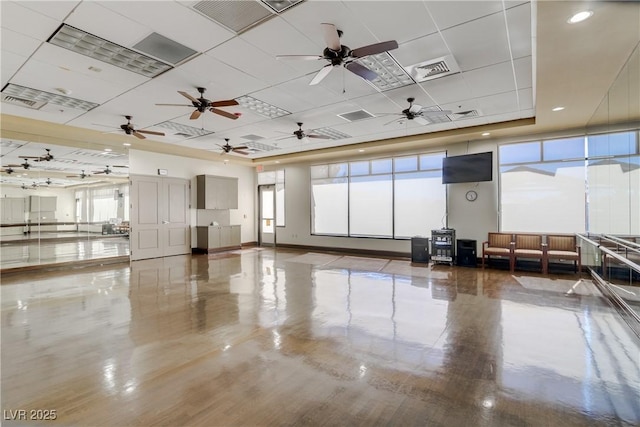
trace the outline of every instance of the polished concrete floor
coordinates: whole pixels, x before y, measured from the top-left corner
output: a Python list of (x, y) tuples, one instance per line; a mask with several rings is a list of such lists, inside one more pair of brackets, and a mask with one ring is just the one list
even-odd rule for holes
[[(154, 426), (339, 425), (524, 426), (640, 426), (640, 342), (587, 278), (571, 274), (553, 276), (488, 269), (412, 265), (407, 261), (282, 250), (254, 248), (220, 254), (172, 257), (76, 271), (20, 274), (1, 278), (2, 316), (1, 380), (3, 425)], [(55, 411), (55, 421), (29, 420), (31, 416), (42, 417)]]

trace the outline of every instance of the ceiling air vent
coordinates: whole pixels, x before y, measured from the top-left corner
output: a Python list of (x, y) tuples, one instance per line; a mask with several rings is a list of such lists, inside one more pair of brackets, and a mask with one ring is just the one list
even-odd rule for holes
[(245, 139), (252, 141), (255, 141), (263, 139), (265, 139), (264, 137), (254, 134), (250, 134), (246, 135), (239, 137)]
[(193, 8), (209, 18), (238, 34), (250, 28), (273, 14), (267, 7), (256, 1), (240, 0), (228, 0), (212, 1), (201, 1), (195, 4)]
[(279, 13), (291, 7), (296, 4), (301, 2), (303, 0), (260, 0), (264, 3), (270, 7), (275, 11)]
[(161, 60), (173, 65), (177, 64), (194, 55), (196, 51), (154, 32), (133, 46), (133, 48), (143, 53)]
[(448, 117), (452, 120), (458, 120), (468, 118), (478, 117), (481, 115), (479, 111), (480, 110), (466, 110), (468, 111), (463, 111), (455, 113), (449, 114)]
[(339, 117), (347, 121), (352, 122), (356, 121), (370, 118), (375, 117), (375, 116), (365, 110), (357, 110), (355, 111), (336, 115)]
[(31, 100), (16, 97), (9, 95), (2, 95), (2, 102), (10, 104), (37, 110), (46, 104), (46, 102), (39, 102)]
[(422, 82), (442, 77), (460, 72), (459, 66), (451, 55), (447, 55), (447, 56), (425, 61), (405, 67), (405, 69), (414, 80), (418, 82)]

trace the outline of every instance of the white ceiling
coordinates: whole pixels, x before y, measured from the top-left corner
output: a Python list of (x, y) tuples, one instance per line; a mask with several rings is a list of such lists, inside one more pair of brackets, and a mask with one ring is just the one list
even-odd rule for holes
[[(270, 17), (238, 35), (194, 9), (195, 1), (2, 1), (2, 87), (9, 83), (58, 94), (62, 90), (71, 92), (68, 96), (100, 104), (89, 112), (48, 104), (37, 110), (2, 102), (2, 114), (94, 130), (97, 140), (106, 132), (118, 132), (125, 115), (131, 115), (136, 129), (166, 132), (166, 136), (148, 136), (159, 147), (220, 151), (219, 145), (228, 137), (233, 145), (252, 144), (243, 136), (256, 135), (263, 138), (247, 158), (258, 160), (286, 154), (410, 135), (415, 135), (536, 117), (536, 123), (547, 120), (548, 113), (539, 114), (540, 103), (553, 103), (548, 93), (540, 91), (540, 56), (559, 65), (572, 55), (585, 62), (593, 53), (557, 52), (554, 44), (562, 45), (559, 34), (583, 52), (590, 37), (607, 37), (608, 23), (592, 18), (598, 29), (579, 28), (572, 31), (588, 33), (566, 34), (566, 18), (587, 4), (596, 9), (623, 7), (581, 2), (477, 1), (320, 1), (306, 0), (280, 13), (270, 12)], [(353, 48), (395, 39), (400, 47), (389, 52), (402, 67), (450, 55), (460, 68), (460, 72), (429, 81), (382, 92), (345, 68), (336, 68), (320, 84), (310, 87), (309, 82), (327, 61), (286, 61), (276, 59), (276, 55), (321, 55), (325, 45), (319, 23), (332, 23), (344, 32), (341, 43)], [(130, 49), (154, 31), (197, 52), (196, 56), (151, 79), (46, 42), (64, 23)], [(291, 112), (284, 117), (269, 119), (240, 106), (221, 108), (242, 115), (236, 121), (207, 112), (196, 120), (189, 120), (193, 107), (155, 106), (160, 103), (189, 104), (177, 91), (185, 91), (197, 98), (196, 86), (208, 88), (205, 97), (212, 100), (232, 99), (248, 95)], [(476, 109), (478, 117), (447, 116), (451, 121), (423, 126), (413, 121), (388, 123), (407, 106), (408, 97), (414, 97), (419, 105), (457, 112)], [(282, 139), (296, 130), (299, 121), (307, 133), (319, 128), (330, 128), (350, 136), (339, 140)], [(187, 138), (157, 125), (166, 120), (212, 132), (206, 136)], [(349, 123), (336, 115), (363, 109), (376, 117)], [(2, 150), (2, 165), (16, 163), (23, 150)], [(628, 49), (619, 43), (609, 46), (611, 56), (619, 49), (618, 60), (624, 60)], [(607, 89), (621, 63), (605, 69)], [(585, 124), (584, 113), (573, 122), (565, 117), (565, 125)], [(268, 10), (259, 0), (233, 1), (235, 5), (254, 3)], [(639, 36), (631, 14), (630, 38)], [(141, 141), (130, 135), (131, 148), (137, 148)], [(617, 13), (628, 17), (628, 10)], [(545, 22), (537, 23), (544, 14)], [(580, 80), (579, 69), (574, 78)]]

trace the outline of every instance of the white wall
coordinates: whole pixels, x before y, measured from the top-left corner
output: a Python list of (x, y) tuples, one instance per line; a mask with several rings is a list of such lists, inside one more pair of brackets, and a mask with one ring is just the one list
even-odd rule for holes
[[(191, 196), (191, 227), (195, 226), (197, 218), (196, 214), (195, 193), (196, 185), (195, 176), (204, 174), (238, 178), (238, 210), (230, 210), (230, 224), (242, 226), (241, 242), (245, 243), (257, 241), (255, 199), (256, 201), (256, 175), (253, 167), (232, 164), (228, 163), (174, 156), (137, 150), (129, 150), (129, 173), (137, 175), (150, 175), (157, 176), (158, 169), (166, 169), (169, 177), (189, 179), (192, 187)], [(192, 230), (192, 248), (196, 245), (195, 231)]]
[[(467, 146), (467, 143), (451, 145), (444, 147), (430, 147), (423, 152), (430, 152), (446, 150), (449, 156), (478, 153), (490, 151), (494, 151), (494, 161), (493, 182), (451, 184), (448, 185), (448, 227), (456, 229), (456, 238), (477, 240), (477, 248), (481, 250), (482, 241), (486, 240), (488, 231), (498, 231), (498, 184), (497, 143), (489, 141), (479, 141)], [(286, 244), (335, 248), (361, 249), (410, 253), (410, 240), (338, 237), (330, 236), (311, 236), (310, 201), (310, 163), (295, 164), (279, 165), (270, 169), (285, 169), (285, 185), (286, 227), (277, 227), (277, 243)], [(479, 193), (476, 202), (466, 201), (466, 192), (472, 189)], [(396, 152), (395, 157), (404, 153)]]

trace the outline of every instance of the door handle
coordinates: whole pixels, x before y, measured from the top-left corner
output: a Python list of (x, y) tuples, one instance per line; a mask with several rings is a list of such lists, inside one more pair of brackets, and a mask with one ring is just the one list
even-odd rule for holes
[(169, 221), (164, 220), (163, 219), (162, 224), (169, 224)]

